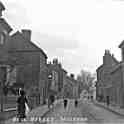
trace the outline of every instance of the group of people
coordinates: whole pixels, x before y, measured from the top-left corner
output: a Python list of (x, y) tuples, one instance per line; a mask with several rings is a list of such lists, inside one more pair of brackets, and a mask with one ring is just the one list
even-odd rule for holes
[[(26, 119), (26, 112), (28, 106), (28, 110), (29, 109), (28, 105), (29, 107), (29, 103), (28, 100), (26, 96), (26, 92), (25, 91), (21, 89), (20, 91), (19, 89), (19, 96), (17, 100), (17, 117), (19, 120), (20, 123), (25, 117)], [(48, 99), (48, 107), (49, 109), (52, 104), (52, 108), (53, 107), (55, 99), (55, 96), (54, 95), (50, 95)]]
[[(68, 102), (68, 100), (66, 99), (63, 100), (64, 105), (64, 109), (66, 109)], [(75, 107), (79, 106), (78, 105), (78, 101), (79, 100), (75, 99), (74, 104)]]
[[(20, 90), (18, 99), (17, 100), (17, 112), (18, 112), (17, 116), (19, 120), (20, 123), (22, 119), (26, 118), (26, 110), (29, 104), (28, 100), (26, 96), (26, 94), (24, 90)], [(49, 109), (52, 104), (52, 109), (54, 104), (55, 98), (55, 96), (54, 95), (50, 95), (48, 99), (48, 107)], [(64, 108), (65, 110), (68, 104), (68, 99), (64, 98), (63, 100)], [(76, 98), (74, 102), (75, 107), (79, 106), (78, 105), (78, 101)]]

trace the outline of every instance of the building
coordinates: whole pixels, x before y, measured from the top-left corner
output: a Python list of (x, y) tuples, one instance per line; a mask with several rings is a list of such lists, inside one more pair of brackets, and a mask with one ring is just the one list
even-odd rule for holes
[(118, 62), (113, 55), (114, 54), (111, 54), (109, 50), (105, 50), (105, 53), (103, 57), (103, 63), (102, 65), (98, 67), (96, 71), (97, 71), (97, 76), (96, 91), (96, 97), (98, 101), (99, 97), (100, 99), (101, 97), (104, 102), (106, 100), (106, 96), (110, 95), (110, 93), (108, 93), (112, 90), (110, 90), (112, 87), (111, 73), (110, 73), (113, 68), (117, 65), (118, 65)]
[(2, 90), (5, 85), (7, 85), (10, 77), (9, 73), (10, 74), (11, 64), (12, 64), (9, 57), (8, 52), (8, 48), (9, 50), (8, 45), (8, 44), (10, 37), (10, 33), (12, 30), (11, 26), (10, 26), (2, 16), (2, 13), (5, 9), (4, 5), (0, 2), (0, 88), (1, 86), (0, 90)]
[(63, 87), (63, 95), (64, 97), (74, 99), (79, 98), (79, 84), (77, 80), (75, 80), (74, 75), (75, 74), (70, 74), (70, 76), (66, 76), (66, 82)]
[(67, 72), (64, 70), (61, 64), (61, 63), (58, 62), (58, 59), (54, 58), (56, 59), (53, 59), (53, 61), (49, 63), (48, 64), (49, 71), (49, 75), (51, 75), (52, 79), (50, 84), (49, 93), (50, 94), (54, 93), (56, 96), (61, 97), (62, 95), (63, 84), (65, 81), (65, 77)]
[(124, 85), (123, 87), (124, 79), (124, 41), (122, 41), (122, 42), (119, 46), (119, 47), (121, 50), (122, 56), (121, 54), (122, 58), (121, 62), (118, 62), (113, 55), (111, 55), (109, 51), (105, 51), (105, 54), (103, 58), (103, 63), (97, 70), (97, 75), (96, 92), (96, 97), (98, 101), (100, 97), (98, 96), (102, 96), (103, 99), (106, 100), (106, 96), (109, 96), (110, 103), (116, 105), (121, 106), (119, 107), (124, 107)]
[(111, 97), (111, 101), (112, 103), (117, 105), (121, 107), (124, 107), (124, 41), (122, 41), (122, 42), (119, 46), (119, 47), (121, 50), (121, 54), (122, 58), (121, 62), (118, 63), (111, 71), (111, 78), (112, 84), (111, 95), (112, 93)]
[(11, 36), (11, 40), (9, 46), (9, 56), (10, 54), (11, 58), (14, 58), (17, 66), (16, 67), (16, 85), (17, 83), (20, 87), (20, 83), (22, 85), (24, 89), (27, 89), (28, 87), (28, 91), (27, 91), (30, 95), (34, 89), (36, 90), (38, 89), (41, 96), (44, 97), (45, 97), (46, 93), (44, 93), (44, 88), (47, 88), (47, 86), (46, 86), (48, 81), (47, 78), (48, 69), (47, 68), (47, 56), (42, 49), (35, 45), (31, 40), (31, 30), (24, 29), (20, 32), (18, 31), (12, 35)]

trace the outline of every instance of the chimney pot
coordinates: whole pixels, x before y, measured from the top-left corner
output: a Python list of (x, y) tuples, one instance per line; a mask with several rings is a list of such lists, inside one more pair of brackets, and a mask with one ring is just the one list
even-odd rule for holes
[(70, 76), (73, 80), (74, 78), (74, 74), (70, 74)]
[(31, 39), (31, 30), (26, 29), (22, 29), (22, 33), (25, 38), (30, 41)]

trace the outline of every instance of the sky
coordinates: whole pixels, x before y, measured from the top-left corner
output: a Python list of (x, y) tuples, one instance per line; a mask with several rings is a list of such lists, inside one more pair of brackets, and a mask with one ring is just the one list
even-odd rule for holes
[(84, 69), (93, 73), (95, 72), (97, 68), (101, 65), (103, 61), (103, 57), (105, 49), (109, 49), (114, 55), (118, 61), (121, 61), (121, 51), (118, 47), (120, 43), (124, 40), (124, 0), (8, 0), (1, 0), (6, 8), (5, 12), (3, 14), (7, 21), (12, 27), (14, 31), (24, 29), (32, 29), (32, 42), (36, 43), (39, 46), (44, 50), (48, 57), (48, 61), (52, 60), (53, 58), (57, 58), (61, 62), (64, 69), (69, 73), (74, 73), (75, 75), (79, 74), (81, 69)]

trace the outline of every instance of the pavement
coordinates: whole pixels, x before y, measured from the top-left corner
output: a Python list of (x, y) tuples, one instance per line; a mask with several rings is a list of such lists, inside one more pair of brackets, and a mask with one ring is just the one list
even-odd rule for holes
[[(53, 109), (49, 109), (47, 105), (42, 105), (44, 106), (40, 106), (34, 109), (28, 113), (27, 117), (25, 122), (21, 122), (21, 124), (34, 124), (34, 120), (33, 121), (30, 119), (34, 119), (35, 117), (40, 117), (41, 118), (45, 116), (48, 112), (52, 110)], [(20, 124), (17, 119), (18, 118), (14, 117), (12, 118), (11, 118), (7, 120), (4, 122), (0, 122), (0, 124)], [(61, 104), (61, 100), (58, 100), (54, 102), (54, 107), (56, 107), (60, 102)]]
[(111, 105), (111, 103), (108, 107), (106, 104), (107, 103), (99, 102), (95, 100), (96, 101), (93, 101), (94, 104), (100, 107), (104, 107), (103, 108), (108, 110), (114, 113), (124, 117), (124, 108), (120, 108), (119, 106)]

